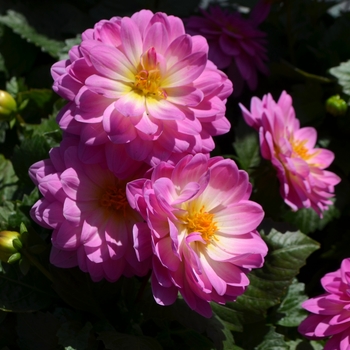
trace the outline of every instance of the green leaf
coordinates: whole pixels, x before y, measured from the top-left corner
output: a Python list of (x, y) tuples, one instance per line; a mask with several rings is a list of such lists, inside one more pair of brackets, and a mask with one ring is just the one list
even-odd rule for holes
[(25, 17), (21, 14), (17, 12), (12, 10), (8, 10), (6, 15), (0, 17), (0, 23), (5, 25), (9, 27), (17, 34), (28, 41), (39, 47), (50, 55), (55, 58), (59, 58), (59, 52), (64, 48), (64, 43), (56, 40), (50, 39), (45, 36), (41, 34), (37, 33), (35, 29), (29, 25)]
[[(231, 330), (231, 324), (224, 321), (215, 314), (209, 319), (202, 316), (189, 308), (185, 301), (179, 297), (174, 304), (167, 306), (161, 306), (154, 302), (154, 297), (148, 289), (143, 298), (141, 306), (141, 311), (145, 320), (151, 320), (157, 323), (164, 331), (165, 335), (168, 339), (173, 334), (172, 329), (168, 330), (165, 326), (169, 322), (177, 321), (179, 323), (186, 329), (192, 329), (201, 334), (205, 334), (215, 344), (215, 349), (219, 350), (234, 349), (234, 342)], [(178, 336), (177, 332), (175, 335)]]
[(39, 310), (47, 306), (51, 303), (52, 297), (48, 279), (44, 276), (35, 268), (31, 268), (29, 272), (24, 276), (20, 271), (17, 265), (2, 264), (3, 270), (0, 274), (0, 310), (15, 312), (31, 312)]
[(98, 339), (103, 341), (105, 349), (112, 350), (162, 350), (162, 348), (158, 342), (154, 338), (143, 336), (136, 336), (127, 334), (123, 334), (118, 332), (112, 331), (105, 332), (101, 332)]
[(77, 310), (81, 310), (95, 314), (102, 318), (103, 318), (103, 313), (92, 288), (97, 284), (92, 282), (88, 274), (84, 273), (79, 268), (64, 269), (58, 268), (54, 266), (50, 266), (50, 271), (54, 279), (53, 288), (62, 299), (68, 304)]
[(232, 144), (237, 154), (237, 160), (241, 168), (249, 173), (259, 164), (261, 159), (260, 156), (260, 148), (257, 133), (250, 133), (242, 137), (237, 137), (236, 141)]
[(290, 350), (323, 350), (324, 348), (325, 342), (324, 340), (318, 341), (308, 341), (300, 339), (296, 339), (298, 340), (292, 340), (286, 341), (286, 343), (289, 347), (287, 348)]
[(25, 102), (25, 105), (20, 112), (22, 117), (26, 123), (36, 123), (40, 121), (40, 118), (45, 118), (51, 113), (53, 106), (54, 101), (57, 99), (57, 95), (50, 89), (32, 89), (24, 91), (17, 93), (17, 103), (21, 104)]
[(269, 333), (265, 336), (264, 340), (260, 345), (255, 348), (257, 350), (282, 350), (284, 349), (289, 350), (289, 346), (285, 343), (283, 335), (276, 333), (274, 327), (270, 327), (270, 329)]
[(5, 63), (3, 55), (0, 52), (0, 72), (4, 72), (7, 76), (8, 73), (7, 70), (5, 66)]
[(71, 349), (72, 350), (86, 349), (87, 350), (93, 350), (98, 348), (97, 342), (93, 335), (93, 329), (92, 324), (88, 322), (82, 327), (80, 322), (69, 320), (61, 325), (61, 326), (57, 333), (57, 337), (59, 338), (59, 344), (63, 346), (67, 350)]
[(5, 230), (9, 228), (10, 227), (8, 223), (9, 219), (10, 216), (14, 214), (15, 214), (16, 210), (15, 204), (9, 201), (5, 201), (0, 208), (0, 230)]
[(295, 278), (290, 286), (289, 286), (287, 294), (278, 308), (276, 312), (283, 315), (281, 319), (276, 324), (287, 327), (297, 327), (305, 318), (308, 314), (306, 310), (301, 307), (302, 302), (308, 299), (304, 291), (305, 287), (304, 283), (299, 283)]
[(58, 339), (55, 335), (60, 324), (60, 321), (55, 316), (50, 313), (36, 312), (38, 313), (20, 313), (17, 317), (17, 328), (18, 342), (21, 350), (35, 350), (54, 349), (58, 349)]
[(350, 96), (350, 60), (347, 61), (342, 63), (338, 66), (334, 67), (329, 70), (330, 74), (331, 74), (337, 78), (338, 80), (339, 85), (341, 85), (343, 89), (343, 93), (346, 94)]
[(212, 308), (221, 319), (231, 324), (235, 329), (239, 331), (243, 330), (243, 325), (247, 323), (253, 323), (265, 318), (267, 309), (281, 302), (294, 278), (299, 272), (299, 270), (305, 263), (306, 258), (314, 251), (319, 248), (319, 244), (300, 232), (287, 232), (283, 234), (272, 229), (268, 235), (262, 234), (262, 238), (264, 239), (268, 247), (268, 254), (265, 259), (265, 262), (262, 268), (253, 270), (248, 276), (250, 283), (245, 293), (237, 298), (236, 302), (226, 303), (226, 305), (212, 304)]
[(323, 212), (323, 218), (320, 218), (318, 214), (314, 210), (310, 208), (302, 208), (295, 212), (289, 211), (283, 216), (285, 221), (295, 225), (301, 231), (305, 234), (311, 233), (317, 230), (321, 230), (331, 221), (336, 218), (340, 218), (340, 212), (338, 208), (333, 205), (329, 207), (329, 209)]
[(25, 131), (28, 135), (28, 137), (39, 136), (44, 136), (48, 144), (52, 148), (58, 146), (62, 138), (62, 132), (57, 123), (55, 117), (51, 117), (42, 119), (40, 124), (27, 124), (23, 127), (25, 127)]
[(29, 139), (24, 139), (20, 145), (15, 147), (13, 154), (13, 165), (17, 175), (23, 184), (33, 186), (32, 182), (28, 174), (28, 170), (30, 166), (40, 160), (47, 159), (50, 148), (44, 136), (34, 136)]
[(25, 85), (24, 78), (22, 78), (12, 77), (6, 84), (6, 91), (12, 95), (14, 97), (16, 97), (18, 93), (19, 93), (22, 91), (27, 91), (27, 86)]
[[(12, 200), (15, 192), (18, 187), (18, 179), (14, 171), (13, 166), (10, 160), (5, 159), (5, 157), (0, 153), (0, 204), (3, 204), (7, 200)], [(1, 212), (0, 215), (1, 218)]]

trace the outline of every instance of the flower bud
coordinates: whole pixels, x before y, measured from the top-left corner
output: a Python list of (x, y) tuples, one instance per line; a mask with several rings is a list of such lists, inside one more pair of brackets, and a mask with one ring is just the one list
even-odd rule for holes
[(8, 92), (1, 90), (0, 91), (0, 121), (10, 120), (13, 118), (14, 114), (17, 110), (17, 104), (15, 100)]
[(343, 115), (346, 113), (348, 106), (346, 102), (342, 99), (341, 99), (339, 95), (334, 95), (327, 99), (326, 104), (326, 111), (334, 116), (338, 116)]
[(19, 248), (21, 247), (20, 239), (20, 235), (18, 232), (14, 231), (1, 231), (0, 234), (0, 260), (4, 262), (8, 262), (11, 256), (15, 254), (19, 254), (13, 243), (14, 240), (16, 240), (16, 247)]

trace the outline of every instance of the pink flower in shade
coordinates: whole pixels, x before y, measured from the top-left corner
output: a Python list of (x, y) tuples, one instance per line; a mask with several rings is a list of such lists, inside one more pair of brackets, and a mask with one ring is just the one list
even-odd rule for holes
[(122, 146), (130, 157), (139, 161), (145, 161), (152, 165), (162, 160), (168, 160), (172, 155), (210, 152), (215, 145), (211, 137), (229, 132), (230, 124), (224, 115), (226, 99), (232, 93), (232, 84), (224, 73), (218, 70), (214, 64), (207, 59), (208, 45), (203, 37), (186, 35), (182, 21), (178, 18), (161, 13), (154, 14), (148, 10), (143, 10), (130, 17), (115, 17), (110, 20), (102, 20), (82, 34), (82, 43), (69, 50), (69, 59), (57, 62), (52, 68), (52, 75), (54, 79), (53, 89), (61, 96), (70, 101), (66, 109), (60, 113), (58, 120), (61, 128), (71, 133), (72, 120), (98, 128), (105, 141)]
[(262, 100), (256, 97), (251, 98), (251, 112), (240, 104), (243, 116), (247, 124), (259, 131), (260, 143), (262, 157), (270, 161), (277, 171), (277, 175), (280, 183), (280, 192), (286, 204), (294, 210), (301, 208), (313, 208), (322, 218), (322, 212), (332, 204), (331, 197), (333, 198), (334, 186), (340, 182), (340, 178), (335, 174), (324, 169), (330, 165), (334, 158), (334, 153), (326, 149), (315, 148), (317, 133), (313, 127), (306, 127), (300, 128), (300, 121), (296, 118), (291, 96), (283, 91), (277, 103), (273, 99), (270, 94), (265, 95)]
[(30, 168), (29, 173), (33, 181), (38, 187), (43, 197), (36, 202), (31, 210), (31, 216), (39, 225), (52, 230), (52, 247), (50, 260), (53, 265), (64, 268), (79, 266), (82, 271), (89, 273), (93, 281), (98, 281), (104, 278), (109, 281), (114, 282), (122, 275), (129, 276), (137, 275), (142, 276), (148, 272), (151, 264), (146, 261), (140, 263), (137, 259), (133, 246), (132, 226), (136, 223), (143, 220), (141, 216), (128, 205), (125, 192), (127, 180), (118, 179), (108, 170), (104, 164), (83, 164), (78, 157), (78, 138), (67, 134), (59, 147), (51, 149), (50, 158), (33, 164)]
[(321, 283), (326, 292), (318, 297), (312, 298), (303, 302), (302, 307), (311, 313), (300, 325), (298, 329), (301, 334), (311, 339), (318, 339), (330, 337), (323, 350), (350, 350), (350, 259), (348, 258), (343, 260), (339, 270), (327, 274), (321, 279)]
[(257, 87), (258, 81), (258, 71), (267, 74), (268, 70), (266, 66), (267, 57), (265, 45), (266, 43), (265, 34), (257, 28), (269, 13), (270, 5), (269, 1), (263, 0), (258, 3), (256, 9), (258, 10), (253, 10), (249, 19), (244, 18), (239, 12), (231, 12), (218, 6), (212, 6), (206, 11), (201, 11), (204, 17), (194, 16), (190, 17), (186, 22), (186, 31), (191, 34), (199, 34), (204, 36), (208, 40), (209, 48), (209, 59), (221, 69), (228, 68), (228, 76), (233, 81), (234, 89), (234, 95), (238, 96), (242, 91), (245, 81), (252, 91)]
[[(213, 301), (222, 304), (228, 301), (233, 301), (244, 292), (249, 283), (246, 274), (253, 268), (261, 267), (268, 248), (256, 230), (264, 215), (261, 205), (248, 200), (251, 193), (251, 186), (246, 172), (238, 169), (234, 161), (220, 157), (210, 158), (202, 154), (184, 156), (175, 166), (162, 161), (152, 172), (150, 179), (140, 179), (130, 182), (127, 186), (127, 196), (129, 203), (143, 215), (146, 223), (136, 225), (134, 231), (136, 253), (144, 259), (152, 254), (152, 276), (151, 281), (154, 298), (158, 304), (167, 305), (174, 303), (179, 291), (190, 308), (207, 317), (212, 313), (209, 302)], [(144, 233), (146, 224), (151, 230), (151, 237)], [(152, 252), (146, 242), (151, 239)]]

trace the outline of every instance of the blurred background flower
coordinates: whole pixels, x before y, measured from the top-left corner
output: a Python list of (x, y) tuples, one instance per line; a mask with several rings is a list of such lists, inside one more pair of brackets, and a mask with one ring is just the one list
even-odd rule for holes
[(209, 58), (220, 69), (226, 69), (228, 76), (232, 80), (234, 88), (234, 96), (239, 96), (242, 92), (245, 84), (247, 84), (250, 90), (255, 90), (258, 84), (258, 72), (265, 74), (269, 73), (266, 64), (268, 59), (267, 55), (265, 33), (258, 29), (258, 25), (267, 17), (272, 2), (267, 0), (261, 0), (252, 10), (249, 18), (245, 18), (242, 14), (237, 11), (233, 12), (229, 9), (218, 6), (211, 6), (206, 10), (201, 10), (202, 17), (196, 16), (192, 16), (185, 21), (186, 31), (193, 35), (198, 34), (202, 35), (207, 39), (209, 46)]

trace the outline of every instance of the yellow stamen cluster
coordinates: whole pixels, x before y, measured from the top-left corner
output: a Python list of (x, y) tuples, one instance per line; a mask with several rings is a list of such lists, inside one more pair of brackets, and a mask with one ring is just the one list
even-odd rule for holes
[(187, 227), (187, 233), (196, 232), (200, 232), (203, 239), (208, 243), (210, 242), (212, 238), (215, 238), (215, 233), (218, 229), (216, 222), (214, 220), (214, 215), (205, 211), (205, 207), (203, 205), (199, 211), (195, 212), (188, 212), (184, 220)]
[(167, 96), (164, 90), (160, 88), (161, 77), (160, 73), (158, 69), (153, 69), (148, 71), (144, 69), (142, 69), (135, 75), (135, 79), (134, 88), (145, 96), (150, 95), (154, 97), (162, 98), (166, 98)]
[(300, 141), (292, 141), (292, 145), (294, 153), (295, 153), (300, 157), (305, 160), (309, 159), (312, 155), (311, 156), (308, 152), (308, 150), (305, 146), (307, 140), (304, 140)]

